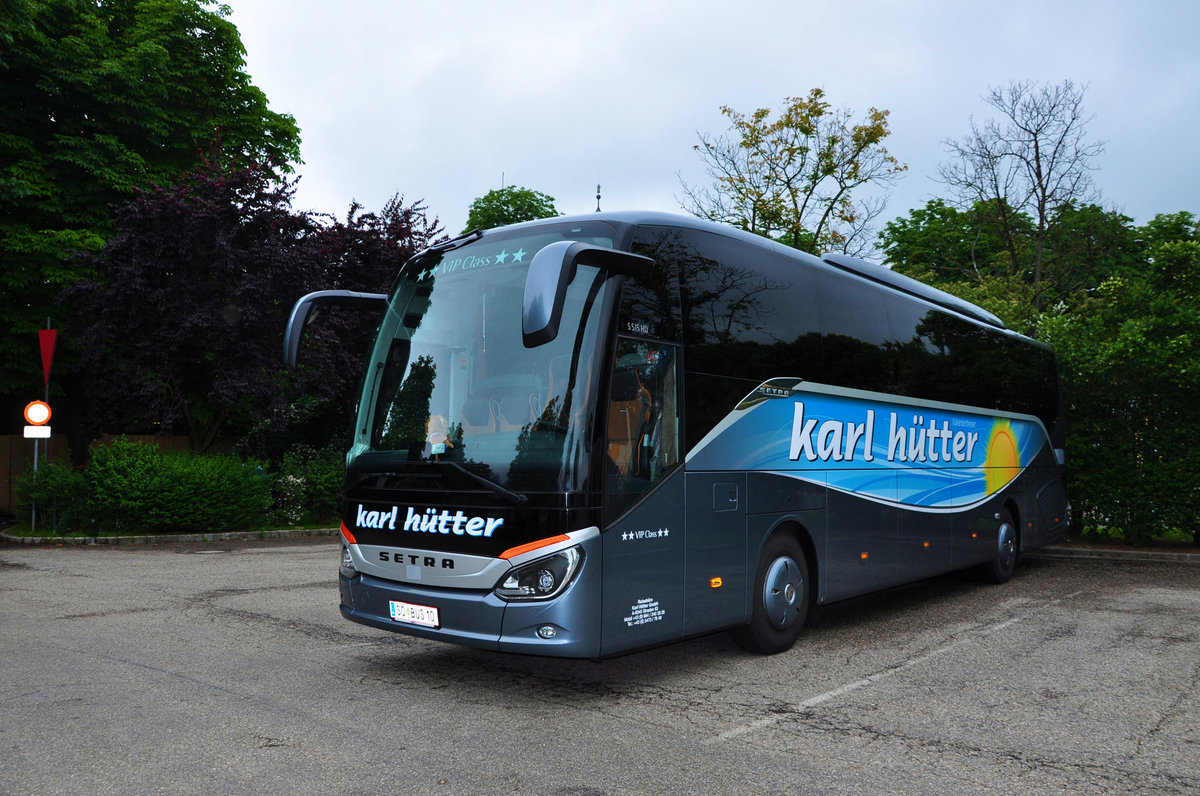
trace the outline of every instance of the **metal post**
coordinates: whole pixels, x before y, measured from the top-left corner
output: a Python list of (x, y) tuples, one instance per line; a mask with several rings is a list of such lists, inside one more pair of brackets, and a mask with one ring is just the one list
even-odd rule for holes
[[(33, 469), (35, 481), (39, 463), (39, 447), (40, 439), (34, 438), (34, 448)], [(36, 529), (37, 511), (36, 500), (31, 500), (31, 535), (36, 534)], [(45, 372), (45, 389), (44, 393), (46, 403), (49, 404), (49, 371)], [(47, 316), (46, 330), (51, 329), (51, 317)], [(49, 459), (49, 441), (47, 438), (46, 443), (46, 458)]]
[[(36, 534), (36, 518), (37, 516), (36, 501), (31, 499), (31, 535)], [(34, 438), (34, 450), (33, 469), (35, 476), (35, 480), (38, 467), (38, 440)]]

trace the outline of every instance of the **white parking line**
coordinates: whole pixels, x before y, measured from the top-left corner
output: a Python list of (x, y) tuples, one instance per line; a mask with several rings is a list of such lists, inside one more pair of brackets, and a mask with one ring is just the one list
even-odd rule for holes
[[(1081, 594), (1080, 590), (1043, 603), (1023, 614), (1003, 621), (965, 631), (945, 646), (923, 653), (894, 666), (802, 701), (795, 708), (795, 712), (803, 711), (888, 678), (959, 648), (979, 637), (993, 634), (1025, 620), (1039, 611), (1054, 604)], [(788, 714), (776, 714), (736, 727), (707, 740), (706, 744), (718, 743), (745, 735), (781, 721)]]

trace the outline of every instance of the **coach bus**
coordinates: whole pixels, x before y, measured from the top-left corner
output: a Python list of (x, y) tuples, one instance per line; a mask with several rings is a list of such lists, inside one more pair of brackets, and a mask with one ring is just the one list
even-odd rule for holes
[(365, 369), (342, 495), (340, 610), (346, 618), (372, 627), (493, 650), (598, 659), (728, 628), (745, 649), (772, 654), (792, 647), (811, 607), (959, 569), (974, 568), (996, 583), (1009, 579), (1021, 554), (1060, 538), (1067, 526), (1062, 405), (1053, 353), (978, 307), (872, 263), (841, 255), (812, 256), (748, 233), (672, 214), (620, 212), (555, 218), (468, 234), (421, 252), (404, 265), (388, 295), (322, 291), (298, 300), (288, 324), (284, 358), (294, 368), (305, 323), (320, 304), (345, 303), (382, 316)]

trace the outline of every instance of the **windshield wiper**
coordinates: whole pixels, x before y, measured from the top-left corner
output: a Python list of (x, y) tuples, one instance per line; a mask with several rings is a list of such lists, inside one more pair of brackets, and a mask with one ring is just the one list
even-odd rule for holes
[[(442, 461), (437, 464), (446, 465), (467, 476), (473, 480), (505, 498), (516, 505), (522, 505), (528, 501), (528, 497), (521, 493), (515, 492), (485, 477), (471, 471), (456, 462)], [(381, 478), (434, 478), (438, 476), (433, 473), (422, 473), (418, 471), (395, 472), (391, 471), (362, 472), (354, 482), (344, 487), (340, 493), (343, 498), (368, 481)]]
[(482, 237), (483, 233), (480, 229), (474, 229), (454, 238), (430, 245), (412, 257), (413, 260), (431, 253), (444, 253), (460, 247), (477, 240)]
[(442, 461), (441, 464), (449, 466), (464, 474), (498, 494), (504, 497), (514, 504), (519, 505), (526, 503), (528, 499), (526, 495), (512, 491), (501, 485), (483, 476), (472, 472), (456, 462), (450, 461)]
[(431, 474), (425, 474), (406, 472), (382, 471), (371, 471), (358, 473), (355, 482), (346, 485), (340, 490), (339, 495), (344, 498), (351, 492), (370, 480), (390, 478), (407, 478), (436, 477)]

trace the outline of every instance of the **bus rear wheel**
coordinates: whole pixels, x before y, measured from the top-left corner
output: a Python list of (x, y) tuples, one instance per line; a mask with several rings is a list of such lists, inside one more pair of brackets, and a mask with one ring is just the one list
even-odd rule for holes
[(982, 566), (982, 575), (987, 581), (998, 584), (1007, 582), (1014, 574), (1018, 556), (1018, 532), (1016, 523), (1009, 509), (1005, 508), (998, 513), (995, 546), (992, 560)]
[(754, 588), (752, 614), (749, 623), (732, 631), (734, 641), (745, 650), (762, 654), (774, 654), (788, 650), (793, 646), (806, 621), (809, 607), (809, 577), (808, 562), (798, 542), (790, 536), (778, 535), (769, 540), (758, 563)]

